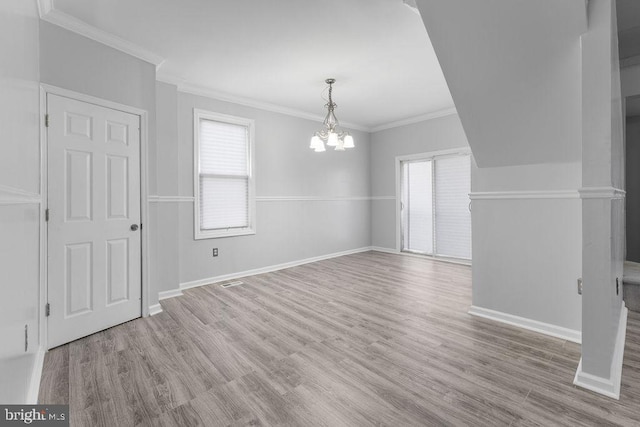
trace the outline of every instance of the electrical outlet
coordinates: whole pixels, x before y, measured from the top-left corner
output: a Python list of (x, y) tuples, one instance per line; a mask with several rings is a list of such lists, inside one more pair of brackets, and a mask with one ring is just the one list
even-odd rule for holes
[(582, 295), (583, 291), (583, 287), (582, 278), (578, 278), (580, 279), (577, 279), (577, 284), (578, 294), (581, 295)]
[(217, 257), (218, 255), (218, 248), (213, 248), (212, 255), (213, 257)]

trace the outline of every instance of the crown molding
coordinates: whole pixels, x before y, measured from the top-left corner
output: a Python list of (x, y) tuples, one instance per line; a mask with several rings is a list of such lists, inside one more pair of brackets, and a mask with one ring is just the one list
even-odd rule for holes
[[(203, 86), (194, 84), (184, 80), (182, 83), (177, 84), (178, 91), (194, 95), (215, 99), (221, 101), (233, 103), (259, 109), (273, 112), (318, 122), (323, 122), (324, 116), (318, 115), (295, 109), (244, 97), (222, 92)], [(356, 130), (367, 132), (372, 132), (369, 127), (347, 122), (341, 122), (341, 127)], [(165, 74), (164, 79), (168, 78)]]
[(179, 87), (185, 84), (187, 81), (185, 78), (175, 75), (164, 72), (160, 70), (156, 74), (156, 81), (172, 85)]
[(390, 129), (421, 122), (434, 119), (448, 116), (453, 115), (457, 115), (457, 111), (455, 107), (444, 109), (437, 111), (392, 122), (391, 122), (374, 127), (370, 129), (370, 132), (376, 132), (384, 130)]
[[(55, 9), (53, 0), (37, 0), (40, 18), (45, 21), (98, 42), (155, 65), (157, 73), (156, 80), (165, 83), (177, 86), (178, 91), (273, 112), (322, 123), (325, 115), (319, 115), (250, 98), (230, 94), (192, 83), (181, 77), (161, 72), (160, 68), (167, 59), (140, 46), (100, 29), (70, 15)], [(341, 122), (342, 127), (370, 133), (455, 114), (457, 114), (455, 107), (442, 110), (385, 124), (374, 127), (370, 127), (354, 123)]]
[[(155, 80), (176, 86), (178, 91), (185, 93), (217, 100), (241, 105), (282, 114), (304, 119), (320, 122), (324, 121), (324, 116), (318, 115), (295, 109), (240, 96), (218, 91), (211, 88), (195, 84), (182, 77), (159, 71)], [(458, 115), (455, 106), (437, 111), (392, 122), (374, 127), (369, 127), (357, 124), (346, 122), (341, 122), (341, 127), (356, 130), (372, 133), (384, 130), (421, 122), (452, 115)]]
[(40, 18), (45, 21), (103, 44), (155, 65), (157, 70), (164, 63), (165, 58), (150, 51), (140, 46), (107, 32), (90, 25), (85, 22), (54, 8), (53, 0), (38, 0), (38, 7)]

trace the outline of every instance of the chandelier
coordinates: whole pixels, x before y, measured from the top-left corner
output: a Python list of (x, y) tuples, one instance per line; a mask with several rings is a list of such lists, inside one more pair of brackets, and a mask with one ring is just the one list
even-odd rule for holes
[(334, 78), (329, 78), (324, 81), (329, 85), (328, 92), (328, 101), (325, 105), (328, 111), (323, 123), (325, 128), (315, 133), (311, 139), (310, 148), (315, 150), (315, 152), (321, 152), (325, 151), (325, 144), (330, 147), (335, 147), (335, 151), (344, 151), (348, 148), (354, 148), (354, 141), (352, 136), (346, 131), (340, 129), (338, 120), (335, 115), (334, 111), (337, 106), (332, 100), (332, 86), (335, 82)]

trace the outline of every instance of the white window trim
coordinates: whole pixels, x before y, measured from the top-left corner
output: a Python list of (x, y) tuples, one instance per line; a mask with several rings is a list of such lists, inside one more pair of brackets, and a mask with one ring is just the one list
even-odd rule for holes
[[(228, 237), (248, 235), (256, 234), (255, 215), (256, 210), (255, 189), (255, 152), (254, 141), (255, 125), (254, 120), (245, 118), (222, 114), (194, 108), (193, 113), (194, 118), (193, 125), (194, 149), (194, 171), (193, 175), (194, 181), (194, 240)], [(248, 227), (211, 230), (202, 230), (200, 226), (200, 193), (199, 189), (200, 181), (200, 128), (199, 124), (202, 119), (246, 126), (248, 128), (249, 150), (248, 163), (249, 176), (248, 199)]]
[(472, 259), (455, 258), (434, 254), (425, 254), (413, 251), (406, 251), (402, 249), (402, 221), (401, 214), (402, 192), (402, 163), (408, 161), (419, 161), (432, 160), (452, 156), (472, 155), (470, 147), (459, 148), (398, 156), (395, 159), (396, 195), (396, 208), (395, 212), (396, 218), (396, 252), (404, 254), (414, 254), (418, 256), (422, 256), (435, 259), (450, 260), (454, 260), (459, 263), (471, 265)]

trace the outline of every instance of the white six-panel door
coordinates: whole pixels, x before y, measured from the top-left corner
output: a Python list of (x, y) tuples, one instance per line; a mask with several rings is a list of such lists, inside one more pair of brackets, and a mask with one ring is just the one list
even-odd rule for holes
[(48, 348), (54, 347), (141, 316), (141, 244), (140, 215), (140, 116), (56, 95), (47, 94), (48, 186), (48, 301), (50, 305), (50, 314), (48, 318)]

